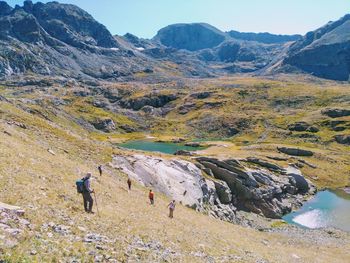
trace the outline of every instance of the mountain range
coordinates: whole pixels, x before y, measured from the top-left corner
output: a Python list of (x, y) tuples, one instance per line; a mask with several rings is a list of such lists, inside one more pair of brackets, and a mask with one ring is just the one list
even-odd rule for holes
[(191, 77), (213, 77), (225, 74), (244, 73), (263, 75), (272, 75), (280, 73), (300, 73), (328, 79), (344, 81), (349, 80), (350, 66), (350, 14), (337, 21), (332, 22), (303, 36), (297, 35), (275, 35), (267, 33), (243, 33), (235, 31), (224, 32), (210, 25), (202, 23), (184, 24), (176, 24), (160, 29), (153, 39), (142, 39), (129, 33), (123, 36), (114, 36), (88, 13), (76, 6), (54, 2), (34, 4), (30, 1), (25, 1), (23, 6), (10, 7), (5, 1), (0, 1), (0, 78), (6, 79), (16, 76), (49, 76), (87, 80), (134, 80), (140, 76), (148, 80), (170, 79), (176, 76)]

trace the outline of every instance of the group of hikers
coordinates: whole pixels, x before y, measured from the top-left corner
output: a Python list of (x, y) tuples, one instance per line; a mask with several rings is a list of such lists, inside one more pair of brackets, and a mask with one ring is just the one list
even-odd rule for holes
[[(78, 193), (81, 193), (83, 197), (83, 200), (85, 212), (94, 214), (93, 213), (92, 209), (94, 202), (94, 201), (92, 197), (92, 194), (96, 195), (95, 194), (94, 190), (91, 187), (91, 181), (92, 175), (91, 173), (87, 173), (85, 177), (80, 180), (79, 179), (76, 183)], [(175, 200), (173, 200), (168, 204), (169, 212), (169, 218), (173, 218), (173, 214), (175, 209), (176, 204)], [(148, 197), (150, 202), (150, 205), (154, 205), (154, 197), (155, 195), (151, 188), (149, 191)], [(130, 178), (128, 176), (127, 183), (129, 192), (130, 191), (131, 191), (132, 182)], [(97, 168), (99, 172), (99, 175), (102, 176), (102, 165), (99, 165)], [(96, 200), (96, 196), (95, 197), (95, 202)]]

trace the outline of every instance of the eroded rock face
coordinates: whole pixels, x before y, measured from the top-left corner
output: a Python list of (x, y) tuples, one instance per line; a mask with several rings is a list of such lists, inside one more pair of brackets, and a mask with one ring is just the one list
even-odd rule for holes
[[(229, 188), (232, 194), (232, 204), (239, 209), (260, 214), (270, 218), (280, 218), (285, 214), (291, 212), (293, 206), (300, 206), (300, 199), (301, 195), (314, 191), (314, 187), (302, 176), (300, 172), (294, 168), (283, 169), (271, 163), (254, 158), (250, 158), (249, 162), (259, 165), (254, 168), (247, 168), (240, 162), (236, 160), (220, 160), (213, 158), (201, 157), (196, 159), (207, 169), (210, 169), (214, 177), (225, 182)], [(220, 185), (217, 189), (219, 197), (224, 193), (223, 189)], [(261, 166), (268, 168), (266, 169), (260, 169)]]

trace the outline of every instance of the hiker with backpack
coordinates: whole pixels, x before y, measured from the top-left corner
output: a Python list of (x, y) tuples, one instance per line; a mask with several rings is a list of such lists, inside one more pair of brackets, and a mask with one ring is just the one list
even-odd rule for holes
[(168, 205), (167, 207), (169, 208), (169, 218), (173, 218), (173, 213), (175, 209), (175, 204), (176, 206), (175, 201), (176, 200), (172, 200)]
[(81, 193), (83, 197), (84, 206), (85, 212), (89, 213), (93, 213), (92, 211), (93, 203), (93, 199), (91, 195), (91, 193), (94, 193), (94, 191), (95, 190), (91, 189), (91, 178), (92, 174), (91, 173), (87, 173), (87, 175), (83, 178), (80, 180), (79, 180), (76, 182), (77, 188), (78, 193)]
[(149, 196), (150, 204), (153, 205), (154, 205), (154, 193), (151, 189), (149, 192)]

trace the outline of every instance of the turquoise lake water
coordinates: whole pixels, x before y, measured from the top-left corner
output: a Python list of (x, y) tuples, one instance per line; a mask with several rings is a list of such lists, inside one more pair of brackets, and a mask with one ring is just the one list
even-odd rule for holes
[(179, 150), (194, 151), (204, 149), (204, 147), (194, 147), (186, 146), (183, 144), (178, 143), (162, 142), (156, 142), (144, 140), (140, 140), (136, 141), (130, 141), (125, 143), (119, 144), (117, 145), (120, 147), (131, 149), (147, 151), (154, 152), (159, 152), (169, 154), (173, 154), (177, 151)]
[(345, 231), (350, 231), (350, 194), (342, 190), (331, 191), (327, 190), (318, 192), (311, 200), (310, 200), (305, 203), (300, 209), (285, 216), (283, 218), (286, 222), (308, 228), (317, 228), (332, 227), (344, 230)]

